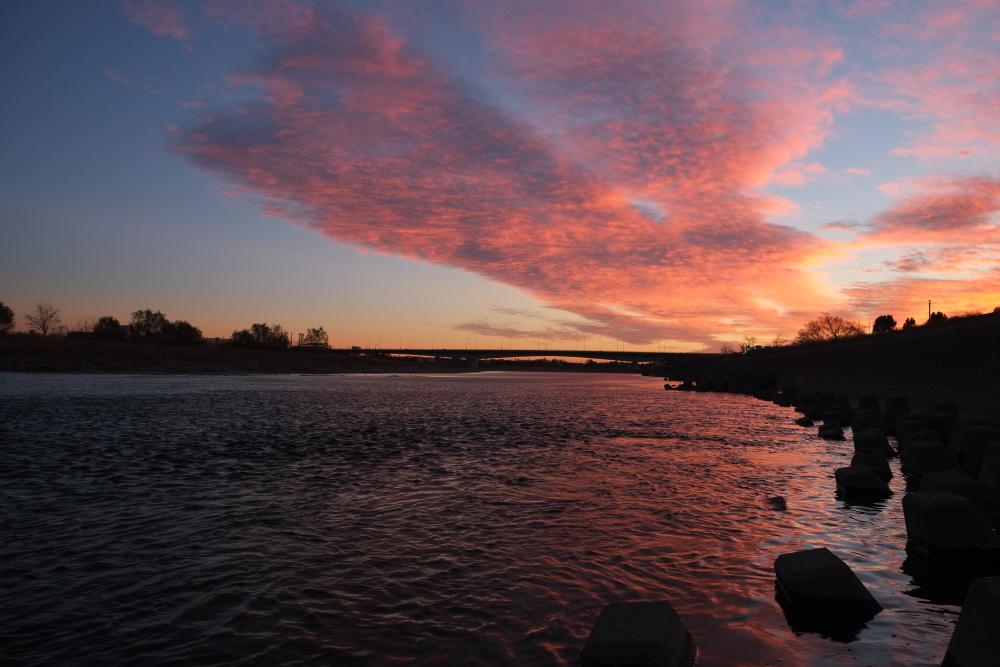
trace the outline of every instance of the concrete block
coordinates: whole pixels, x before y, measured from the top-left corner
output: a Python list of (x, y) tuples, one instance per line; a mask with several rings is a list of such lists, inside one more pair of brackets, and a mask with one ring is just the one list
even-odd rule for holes
[(826, 548), (820, 548), (779, 555), (775, 561), (774, 567), (779, 586), (791, 605), (823, 613), (841, 614), (854, 612), (864, 614), (876, 614), (883, 609), (846, 563)]
[(922, 431), (911, 432), (907, 434), (906, 439), (907, 444), (918, 442), (931, 442), (944, 445), (937, 431), (928, 428)]
[(887, 458), (883, 452), (879, 451), (873, 451), (871, 452), (856, 452), (851, 459), (851, 466), (860, 465), (865, 465), (870, 468), (886, 482), (892, 479), (893, 475)]
[(953, 429), (951, 437), (947, 442), (948, 447), (956, 452), (961, 452), (966, 438), (965, 429), (974, 426), (993, 426), (992, 421), (986, 418), (980, 417), (963, 417), (958, 420)]
[(877, 415), (855, 415), (851, 424), (853, 431), (857, 432), (873, 428), (882, 429), (881, 423)]
[(1000, 634), (997, 630), (1000, 626), (1000, 577), (988, 577), (973, 580), (966, 596), (954, 631), (947, 650), (944, 665), (953, 665), (957, 667), (995, 667), (1000, 661)]
[(887, 398), (885, 405), (885, 411), (894, 414), (898, 416), (910, 413), (910, 409), (908, 401), (905, 395)]
[(945, 491), (968, 498), (979, 507), (981, 494), (978, 483), (959, 470), (947, 470), (925, 474), (919, 482), (918, 492), (923, 493), (935, 491)]
[(927, 423), (930, 428), (938, 432), (943, 443), (947, 444), (952, 436), (956, 425), (958, 421), (957, 417), (949, 413), (933, 413), (928, 416)]
[(845, 440), (842, 428), (840, 426), (836, 421), (831, 423), (820, 426), (818, 432), (820, 438), (832, 440)]
[(877, 395), (873, 394), (868, 394), (858, 398), (858, 408), (871, 411), (876, 414), (880, 413), (882, 409)]
[(889, 458), (897, 455), (891, 446), (885, 433), (882, 429), (869, 429), (859, 433), (858, 431), (853, 434), (854, 446), (856, 452), (880, 452)]
[(900, 448), (899, 454), (903, 473), (919, 477), (929, 473), (950, 470), (961, 471), (961, 467), (951, 452), (942, 443), (928, 442), (910, 442)]
[(963, 437), (960, 449), (963, 461), (973, 466), (981, 466), (986, 447), (989, 443), (1000, 442), (1000, 428), (989, 426), (970, 426), (962, 430)]
[(1000, 563), (1000, 539), (985, 520), (972, 501), (967, 498), (944, 491), (934, 491), (923, 493), (910, 493), (904, 496), (902, 502), (907, 533), (910, 543), (933, 558), (948, 561), (963, 562), (968, 561)]
[(923, 431), (928, 429), (926, 422), (922, 420), (906, 419), (902, 418), (896, 422), (895, 431), (895, 437), (900, 446), (905, 446), (908, 435), (915, 432)]
[(890, 496), (892, 493), (886, 482), (871, 468), (866, 465), (851, 465), (853, 466), (840, 468), (835, 470), (835, 476), (838, 492), (846, 499), (863, 499), (884, 498)]
[(581, 663), (583, 667), (692, 667), (697, 661), (697, 645), (670, 604), (664, 601), (646, 601), (640, 602), (611, 603), (604, 608), (596, 622), (581, 653)]
[(997, 486), (1000, 481), (997, 474), (1000, 473), (1000, 443), (988, 443), (985, 449), (978, 478), (978, 484), (992, 492), (996, 492)]
[(931, 404), (928, 412), (934, 414), (939, 413), (947, 413), (957, 418), (959, 415), (958, 409), (956, 403), (952, 401), (944, 402)]

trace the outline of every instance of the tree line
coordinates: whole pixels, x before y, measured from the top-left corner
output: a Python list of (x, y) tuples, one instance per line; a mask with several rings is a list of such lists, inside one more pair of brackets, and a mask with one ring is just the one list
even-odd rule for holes
[[(109, 341), (130, 341), (140, 343), (187, 346), (201, 345), (204, 341), (202, 331), (197, 327), (184, 320), (170, 321), (160, 310), (142, 309), (132, 312), (129, 322), (123, 325), (114, 315), (79, 320), (72, 331), (62, 324), (59, 310), (48, 302), (42, 301), (35, 304), (30, 312), (24, 314), (24, 320), (30, 328), (29, 333), (37, 333), (43, 337), (72, 334), (83, 334), (90, 338)], [(234, 331), (229, 341), (223, 344), (232, 347), (250, 349), (287, 349), (291, 344), (291, 336), (279, 324), (255, 323), (248, 328)], [(317, 328), (308, 328), (306, 334), (300, 338), (300, 345), (315, 348), (325, 348), (329, 346), (329, 336), (321, 326)], [(9, 333), (15, 326), (15, 313), (9, 306), (0, 301), (0, 335)]]
[[(824, 312), (817, 318), (806, 323), (798, 332), (791, 344), (801, 345), (817, 342), (861, 336), (867, 334), (866, 329), (859, 322), (851, 321), (837, 315)], [(876, 335), (886, 334), (894, 331), (911, 329), (918, 326), (914, 317), (906, 318), (900, 327), (892, 314), (885, 314), (877, 317), (872, 324), (871, 334)], [(724, 354), (740, 352), (744, 353), (761, 347), (754, 336), (746, 335), (743, 342), (737, 344), (739, 348), (731, 344), (724, 344), (720, 350)], [(949, 320), (944, 312), (931, 312), (924, 325), (931, 325)], [(789, 343), (779, 334), (771, 343), (771, 347), (779, 347)], [(958, 317), (976, 316), (984, 314), (981, 310), (962, 314)], [(992, 313), (1000, 313), (1000, 306), (996, 306)]]

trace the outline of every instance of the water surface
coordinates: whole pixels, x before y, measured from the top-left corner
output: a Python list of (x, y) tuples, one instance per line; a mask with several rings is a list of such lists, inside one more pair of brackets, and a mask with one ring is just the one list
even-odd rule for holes
[[(611, 601), (665, 599), (671, 601), (701, 647), (699, 665), (939, 665), (956, 617), (961, 590), (924, 577), (906, 559), (898, 468), (893, 499), (868, 506), (848, 506), (835, 499), (832, 470), (850, 461), (850, 442), (826, 442), (792, 423), (795, 412), (747, 397), (665, 391), (656, 379), (602, 374), (484, 373), (442, 376), (113, 376), (0, 374), (0, 637), (4, 659), (27, 665), (134, 664), (573, 665), (600, 609)], [(825, 545), (849, 562), (886, 610), (854, 633), (836, 639), (790, 627), (775, 598), (772, 562), (780, 553)], [(771, 510), (765, 498), (785, 495), (788, 511)]]

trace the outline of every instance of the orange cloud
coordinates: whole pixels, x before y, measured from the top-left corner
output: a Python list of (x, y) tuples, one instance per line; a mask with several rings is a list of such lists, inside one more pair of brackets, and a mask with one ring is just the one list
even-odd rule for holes
[[(530, 330), (561, 338), (583, 332), (643, 343), (664, 338), (692, 341), (750, 330), (792, 332), (823, 306), (883, 307), (876, 295), (893, 293), (902, 304), (931, 279), (951, 295), (993, 294), (992, 277), (972, 248), (974, 238), (995, 237), (996, 183), (987, 177), (943, 181), (864, 223), (840, 223), (837, 229), (857, 231), (856, 239), (842, 244), (769, 222), (769, 216), (792, 209), (792, 203), (759, 190), (770, 183), (803, 183), (828, 173), (806, 157), (829, 136), (835, 112), (858, 102), (853, 83), (834, 74), (845, 55), (835, 43), (799, 27), (770, 27), (750, 5), (634, 2), (626, 13), (612, 1), (470, 3), (463, 6), (462, 25), (475, 33), (477, 67), (457, 74), (453, 63), (382, 16), (305, 9), (284, 0), (247, 3), (213, 0), (205, 14), (223, 23), (247, 22), (267, 44), (267, 55), (232, 80), (260, 91), (258, 99), (208, 115), (186, 132), (176, 149), (199, 166), (224, 177), (236, 191), (259, 197), (264, 211), (366, 250), (457, 267), (514, 287), (580, 319), (533, 327), (483, 321), (458, 325), (466, 330), (507, 336)], [(876, 286), (857, 284), (840, 295), (814, 272), (833, 257), (874, 248), (885, 250), (886, 275), (907, 276)], [(971, 292), (941, 276), (975, 263)], [(868, 175), (868, 170), (851, 168), (844, 174)]]
[[(825, 241), (765, 220), (776, 201), (753, 190), (785, 162), (819, 143), (829, 116), (821, 90), (798, 93), (812, 105), (768, 97), (775, 92), (734, 64), (720, 62), (664, 14), (643, 29), (621, 17), (613, 4), (594, 4), (604, 14), (587, 24), (573, 25), (564, 11), (544, 4), (521, 32), (499, 30), (492, 75), (518, 86), (523, 106), (517, 116), (497, 106), (413, 48), (379, 17), (313, 13), (307, 26), (295, 23), (295, 38), (278, 38), (266, 63), (243, 79), (265, 91), (262, 103), (205, 118), (178, 148), (193, 161), (266, 198), (268, 209), (337, 240), (386, 253), (459, 267), (516, 287), (591, 323), (574, 327), (644, 342), (666, 337), (700, 341), (736, 319), (771, 323), (811, 311), (815, 295), (800, 262)], [(508, 18), (486, 16), (497, 27)], [(705, 30), (698, 15), (688, 19)]]

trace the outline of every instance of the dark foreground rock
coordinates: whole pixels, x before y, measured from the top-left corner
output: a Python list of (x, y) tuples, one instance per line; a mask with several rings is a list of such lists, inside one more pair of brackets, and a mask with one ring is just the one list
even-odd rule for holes
[(870, 429), (859, 432), (855, 432), (853, 436), (855, 451), (860, 453), (879, 452), (889, 458), (896, 456), (896, 453), (889, 443), (887, 435), (881, 428), (876, 429)]
[(938, 442), (910, 442), (900, 449), (901, 468), (904, 474), (908, 474), (918, 478), (930, 473), (951, 470), (960, 471), (961, 467), (952, 454), (944, 445)]
[(979, 506), (981, 493), (977, 482), (964, 473), (957, 470), (947, 470), (924, 475), (919, 484), (918, 492), (924, 493), (935, 491), (945, 491), (968, 498)]
[(581, 663), (583, 667), (692, 667), (697, 661), (697, 645), (670, 604), (664, 601), (646, 601), (642, 602), (613, 603), (606, 606), (596, 622), (581, 653)]
[(947, 562), (965, 562), (1000, 563), (1000, 539), (982, 516), (974, 503), (967, 498), (944, 491), (934, 491), (923, 493), (908, 493), (902, 500), (908, 539), (917, 549), (935, 559)]
[(856, 452), (851, 459), (851, 466), (860, 465), (866, 465), (882, 478), (886, 482), (890, 481), (893, 476), (888, 460), (884, 453), (877, 451), (872, 452)]
[(853, 615), (872, 616), (883, 609), (846, 563), (825, 547), (780, 555), (775, 561), (774, 567), (779, 586), (790, 604), (799, 609), (826, 615)]
[(838, 494), (848, 500), (864, 500), (884, 498), (890, 496), (892, 492), (883, 478), (868, 466), (859, 464), (834, 470)]
[(994, 667), (1000, 663), (1000, 582), (1000, 577), (974, 579), (964, 601), (960, 615), (947, 650), (944, 665), (956, 667)]

